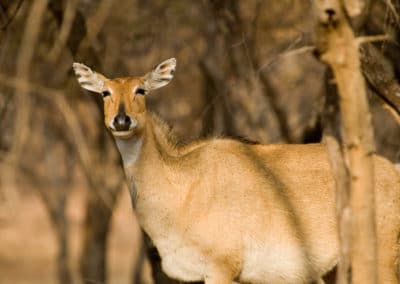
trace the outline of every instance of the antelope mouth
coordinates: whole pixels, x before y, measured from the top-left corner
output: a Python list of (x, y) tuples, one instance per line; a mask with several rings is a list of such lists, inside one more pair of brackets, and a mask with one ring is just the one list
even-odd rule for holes
[(127, 130), (123, 131), (113, 130), (115, 129), (110, 129), (113, 136), (120, 138), (130, 138), (134, 133), (134, 129)]

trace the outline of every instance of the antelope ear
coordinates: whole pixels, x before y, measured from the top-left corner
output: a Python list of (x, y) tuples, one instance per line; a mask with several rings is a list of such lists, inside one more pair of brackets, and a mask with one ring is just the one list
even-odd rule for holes
[(107, 78), (101, 74), (93, 71), (90, 68), (83, 64), (79, 63), (73, 63), (73, 68), (78, 81), (80, 83), (81, 87), (87, 90), (98, 93), (101, 93), (106, 90), (105, 86), (105, 82)]
[(173, 79), (173, 75), (176, 67), (176, 60), (175, 58), (171, 58), (169, 59), (164, 61), (153, 68), (153, 70), (144, 76), (144, 86), (147, 91), (157, 89), (166, 85)]

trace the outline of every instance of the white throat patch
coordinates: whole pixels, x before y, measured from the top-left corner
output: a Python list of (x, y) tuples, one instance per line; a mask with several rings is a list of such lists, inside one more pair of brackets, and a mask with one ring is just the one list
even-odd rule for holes
[(143, 138), (135, 138), (127, 140), (120, 139), (116, 138), (116, 143), (119, 151), (121, 155), (123, 161), (124, 167), (127, 167), (134, 164), (138, 159), (140, 154), (143, 142)]

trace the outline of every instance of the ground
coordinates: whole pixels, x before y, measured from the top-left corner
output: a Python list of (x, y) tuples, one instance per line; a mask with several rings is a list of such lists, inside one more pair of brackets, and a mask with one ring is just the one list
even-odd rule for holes
[[(25, 190), (19, 193), (4, 217), (0, 219), (0, 284), (10, 283), (17, 284), (27, 283), (31, 284), (42, 283), (57, 283), (56, 274), (56, 264), (55, 260), (57, 252), (56, 241), (51, 225), (43, 204), (34, 190)], [(137, 251), (138, 229), (132, 210), (127, 190), (119, 198), (117, 209), (114, 213), (109, 245), (108, 258), (109, 262), (108, 269), (109, 283), (116, 283), (120, 284), (131, 283), (132, 271)], [(76, 188), (70, 197), (68, 204), (68, 217), (70, 225), (69, 237), (71, 241), (70, 253), (71, 257), (71, 264), (74, 274), (74, 278), (77, 278), (79, 250), (83, 217), (83, 204), (85, 189)]]

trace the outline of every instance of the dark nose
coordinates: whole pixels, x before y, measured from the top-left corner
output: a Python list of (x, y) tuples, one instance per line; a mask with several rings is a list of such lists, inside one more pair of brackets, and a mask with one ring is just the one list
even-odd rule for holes
[(130, 124), (131, 124), (131, 120), (129, 116), (128, 116), (124, 113), (119, 113), (114, 119), (113, 123), (116, 130), (119, 131), (125, 131), (129, 130)]

